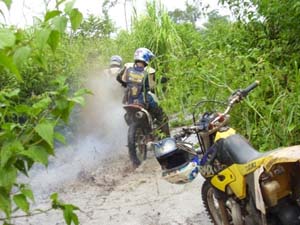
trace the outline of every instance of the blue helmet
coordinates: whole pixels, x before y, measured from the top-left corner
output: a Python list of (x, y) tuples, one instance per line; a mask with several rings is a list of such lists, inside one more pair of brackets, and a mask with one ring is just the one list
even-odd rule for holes
[(134, 54), (134, 61), (141, 61), (145, 63), (147, 65), (148, 65), (151, 59), (155, 57), (155, 56), (149, 49), (145, 48), (140, 48), (136, 49), (136, 50)]
[(117, 66), (121, 67), (122, 63), (122, 57), (118, 55), (114, 55), (112, 56), (111, 57), (110, 62), (110, 66)]

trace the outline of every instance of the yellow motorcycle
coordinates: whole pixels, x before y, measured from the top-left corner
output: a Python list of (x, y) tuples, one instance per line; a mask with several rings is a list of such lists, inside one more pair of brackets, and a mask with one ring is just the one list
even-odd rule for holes
[[(168, 181), (176, 184), (192, 181), (198, 172), (205, 178), (202, 188), (202, 198), (204, 206), (212, 222), (216, 225), (300, 225), (300, 145), (276, 149), (268, 152), (262, 153), (253, 148), (246, 139), (229, 126), (229, 113), (233, 106), (243, 100), (260, 82), (256, 81), (245, 89), (237, 91), (231, 95), (227, 103), (212, 101), (202, 101), (197, 104), (198, 108), (208, 103), (219, 103), (227, 108), (221, 113), (213, 110), (203, 113), (197, 120), (193, 112), (194, 125), (184, 128), (173, 137), (162, 140), (154, 145), (155, 155), (163, 170), (162, 176)], [(186, 141), (192, 134), (196, 135), (199, 144), (198, 148)]]

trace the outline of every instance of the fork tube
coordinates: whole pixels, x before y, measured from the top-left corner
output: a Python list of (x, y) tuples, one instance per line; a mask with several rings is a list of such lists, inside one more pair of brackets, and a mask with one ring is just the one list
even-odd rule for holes
[(225, 205), (225, 203), (223, 199), (219, 199), (219, 197), (217, 200), (220, 208), (222, 223), (222, 225), (230, 225), (228, 219), (227, 211)]

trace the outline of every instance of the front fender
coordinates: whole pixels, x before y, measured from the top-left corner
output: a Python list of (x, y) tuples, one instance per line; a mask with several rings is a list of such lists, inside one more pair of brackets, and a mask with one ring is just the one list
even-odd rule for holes
[(150, 127), (148, 128), (153, 129), (153, 123), (151, 114), (144, 108), (142, 106), (138, 105), (128, 105), (124, 106), (124, 108), (126, 111), (126, 113), (124, 117), (127, 124), (128, 125), (132, 123), (140, 123), (144, 125), (142, 126)]

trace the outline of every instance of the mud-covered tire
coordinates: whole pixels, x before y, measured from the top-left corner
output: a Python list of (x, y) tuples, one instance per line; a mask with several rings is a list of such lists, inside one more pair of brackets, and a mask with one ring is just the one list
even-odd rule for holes
[(137, 123), (134, 123), (129, 126), (128, 133), (128, 147), (130, 159), (134, 166), (136, 166), (136, 167), (140, 165), (142, 161), (146, 160), (147, 156), (146, 136), (146, 133), (141, 124)]
[(216, 205), (215, 204), (216, 200), (215, 195), (215, 191), (213, 187), (208, 180), (205, 180), (205, 181), (202, 186), (202, 198), (203, 204), (207, 214), (209, 217), (212, 223), (216, 225), (222, 225), (222, 221), (220, 211)]

